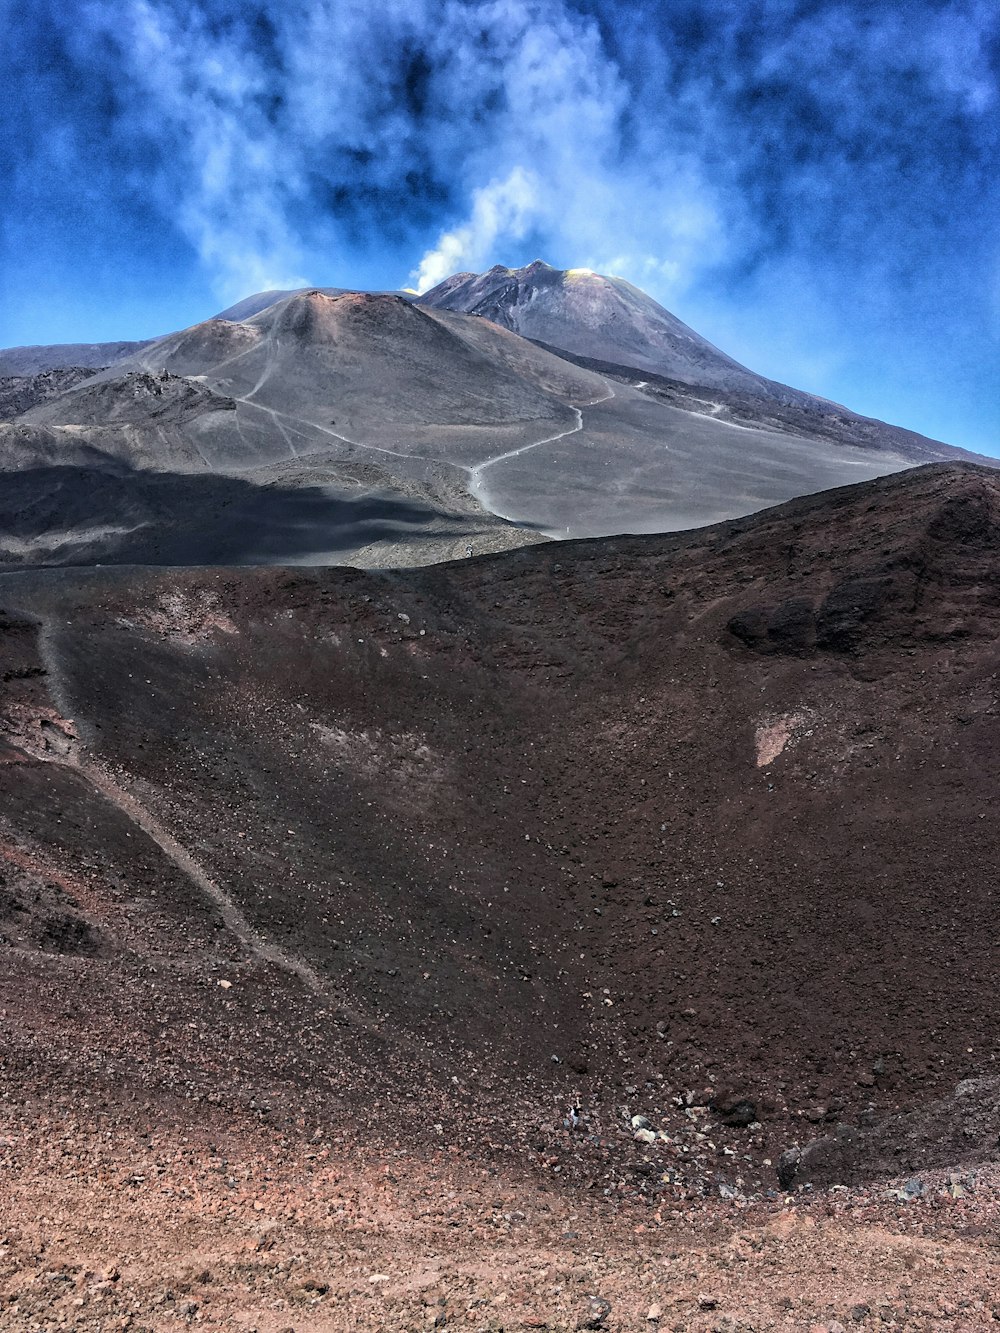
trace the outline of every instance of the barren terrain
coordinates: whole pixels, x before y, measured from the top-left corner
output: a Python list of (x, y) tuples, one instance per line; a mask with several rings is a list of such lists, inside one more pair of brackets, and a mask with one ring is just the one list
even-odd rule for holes
[[(258, 293), (218, 317), (146, 343), (65, 347), (63, 370), (58, 348), (0, 351), (0, 369), (18, 371), (0, 382), (0, 463), (10, 483), (0, 514), (0, 565), (9, 568), (100, 564), (417, 566), (567, 537), (684, 530), (757, 511), (799, 495), (882, 476), (927, 461), (987, 461), (752, 375), (626, 283), (532, 266), (525, 270), (501, 270), (415, 302), (396, 294), (312, 290)], [(483, 283), (500, 294), (482, 319), (474, 294)], [(565, 348), (620, 357), (626, 364), (592, 361)], [(552, 347), (529, 341), (514, 329), (553, 340)], [(110, 364), (88, 376), (102, 353)]]
[(995, 1297), (997, 1163), (995, 789), (1000, 482), (988, 469), (936, 465), (691, 533), (545, 545), (421, 570), (125, 568), (12, 572), (2, 576), (0, 824), (0, 1164), (2, 1327), (289, 1328), (633, 1328), (988, 1327)]

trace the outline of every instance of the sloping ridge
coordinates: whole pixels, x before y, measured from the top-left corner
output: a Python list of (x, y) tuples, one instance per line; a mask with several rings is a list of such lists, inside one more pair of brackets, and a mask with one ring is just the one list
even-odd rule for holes
[(164, 371), (155, 376), (145, 371), (127, 371), (123, 373), (90, 378), (55, 398), (50, 398), (26, 412), (18, 419), (33, 425), (116, 426), (126, 424), (141, 426), (177, 425), (207, 412), (235, 410), (234, 401), (213, 393), (203, 385), (188, 378)]
[(815, 439), (818, 444), (829, 440), (867, 450), (896, 455), (915, 463), (964, 461), (988, 467), (998, 467), (998, 459), (947, 444), (908, 429), (855, 413), (842, 405), (772, 383), (773, 392), (763, 397), (753, 389), (728, 389), (691, 384), (663, 374), (609, 362), (553, 347), (538, 339), (539, 345), (614, 382), (629, 384), (666, 405), (750, 429), (773, 429)]
[[(272, 289), (253, 294), (220, 312), (213, 318), (230, 321), (242, 321), (247, 320), (290, 297), (316, 292), (332, 298), (357, 292), (357, 288), (327, 287), (305, 287), (293, 289)], [(391, 296), (407, 299), (410, 294), (400, 291), (373, 291), (371, 295)]]
[[(0, 457), (19, 476), (0, 520), (6, 561), (158, 558), (157, 552), (189, 552), (194, 562), (283, 552), (300, 559), (396, 560), (373, 547), (372, 532), (397, 533), (407, 559), (451, 558), (487, 532), (488, 550), (535, 538), (686, 529), (930, 459), (957, 457), (947, 446), (870, 421), (750, 375), (629, 285), (597, 275), (537, 265), (448, 281), (446, 299), (492, 313), (499, 322), (394, 295), (310, 289), (281, 297), (241, 320), (213, 319), (170, 334), (81, 382), (15, 385), (11, 400), (34, 404), (14, 422), (0, 425)], [(165, 529), (173, 505), (186, 507), (200, 491), (199, 511), (227, 528), (248, 511), (264, 517), (260, 540), (206, 530), (204, 541), (177, 543)], [(635, 348), (681, 360), (700, 385), (620, 365)], [(79, 470), (95, 464), (114, 471), (93, 532), (80, 530), (101, 480), (52, 472), (62, 463)], [(563, 350), (554, 343), (576, 337), (614, 342), (619, 364)], [(58, 519), (74, 489), (87, 500)], [(205, 473), (228, 478), (224, 486), (196, 482)], [(161, 486), (140, 473), (176, 474)], [(429, 542), (405, 537), (413, 525), (428, 534)], [(715, 377), (738, 387), (704, 387)], [(546, 336), (529, 340), (508, 325)]]
[[(118, 1027), (89, 1022), (76, 1069), (99, 1047), (104, 1073), (131, 1089), (139, 1065), (115, 1057), (139, 1013), (122, 1002), (154, 957), (197, 1016), (200, 1050), (222, 1096), (235, 1086), (280, 1103), (284, 1114), (346, 1120), (386, 1094), (393, 1108), (389, 1136), (451, 1116), (475, 1105), (490, 1127), (472, 1142), (515, 1146), (529, 1107), (532, 1151), (590, 1175), (588, 1139), (557, 1127), (565, 1106), (604, 1122), (601, 1171), (630, 1161), (655, 1198), (706, 1184), (762, 1193), (784, 1148), (823, 1132), (853, 1151), (825, 1169), (865, 1175), (865, 1128), (939, 1100), (964, 1080), (995, 1074), (995, 835), (997, 714), (994, 647), (1000, 631), (1000, 478), (985, 468), (930, 466), (688, 534), (575, 542), (416, 571), (110, 571), (10, 577), (6, 597), (55, 628), (42, 674), (25, 654), (25, 618), (0, 620), (6, 741), (24, 754), (72, 743), (71, 709), (92, 765), (115, 775), (116, 791), (69, 788), (60, 755), (0, 764), (6, 836), (57, 867), (124, 812), (184, 872), (167, 891), (192, 893), (195, 907), (148, 912), (144, 951), (118, 950), (97, 977), (56, 953), (45, 984), (95, 1014), (118, 1002)], [(239, 965), (243, 1009), (220, 1010), (216, 980), (233, 940), (205, 929), (206, 899), (227, 904), (299, 969)], [(309, 1020), (303, 1042), (288, 1041), (285, 1025), (314, 981), (381, 1038), (375, 1051), (358, 1028)], [(904, 1129), (873, 1169), (923, 1170), (956, 1150)], [(132, 831), (109, 838), (100, 873), (127, 885), (150, 850)], [(4, 1004), (31, 1018), (33, 956), (12, 950)], [(169, 1088), (177, 1074), (155, 1046), (142, 1045), (145, 1088)], [(670, 1124), (669, 1143), (634, 1141), (631, 1114)], [(996, 1119), (986, 1115), (960, 1150), (994, 1153)], [(705, 1106), (706, 1136), (687, 1139), (686, 1094)], [(305, 1046), (316, 1069), (337, 1069), (339, 1085), (294, 1075)], [(157, 815), (140, 818), (119, 792), (132, 793)], [(228, 1051), (224, 1087), (212, 1060)], [(42, 1078), (47, 1030), (37, 1035)]]
[(963, 458), (992, 465), (992, 460), (923, 436), (856, 413), (841, 405), (763, 377), (735, 361), (626, 280), (582, 270), (559, 270), (539, 261), (517, 270), (498, 265), (483, 274), (458, 273), (417, 299), (424, 307), (460, 311), (480, 316), (568, 357), (577, 364), (634, 385), (669, 405), (750, 428), (771, 429), (843, 443), (874, 452), (892, 453), (915, 462)]
[(480, 315), (529, 338), (582, 355), (665, 374), (696, 384), (724, 387), (752, 387), (761, 392), (770, 382), (737, 363), (627, 281), (582, 270), (557, 270), (539, 260), (523, 268), (511, 270), (498, 265), (483, 274), (456, 274), (419, 298), (419, 304)]
[[(317, 289), (289, 295), (242, 322), (213, 320), (164, 339), (144, 350), (137, 361), (148, 368), (204, 377), (216, 391), (273, 411), (293, 421), (327, 429), (334, 440), (342, 434), (353, 440), (384, 444), (397, 428), (432, 425), (478, 427), (493, 424), (571, 419), (568, 408), (543, 387), (545, 368), (558, 364), (554, 355), (535, 348), (516, 366), (513, 357), (492, 356), (479, 337), (464, 338), (455, 324), (398, 296), (354, 292), (330, 297)], [(592, 373), (563, 367), (562, 379), (576, 385), (600, 383)], [(532, 375), (529, 361), (541, 368)]]
[(65, 344), (26, 346), (0, 349), (0, 376), (32, 376), (46, 371), (71, 367), (98, 369), (114, 364), (138, 352), (153, 340), (88, 344)]

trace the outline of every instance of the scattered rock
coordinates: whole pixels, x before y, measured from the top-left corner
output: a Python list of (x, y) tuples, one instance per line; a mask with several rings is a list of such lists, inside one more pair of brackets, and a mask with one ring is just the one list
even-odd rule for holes
[(902, 1188), (895, 1192), (895, 1197), (904, 1202), (912, 1201), (924, 1196), (927, 1191), (927, 1187), (919, 1177), (912, 1177), (904, 1184)]
[(602, 1297), (590, 1296), (588, 1300), (588, 1308), (580, 1317), (576, 1324), (576, 1330), (600, 1330), (604, 1328), (612, 1309), (611, 1303)]
[(799, 1166), (801, 1155), (799, 1147), (791, 1147), (783, 1152), (779, 1158), (776, 1170), (779, 1185), (784, 1190), (789, 1190), (792, 1186)]
[(745, 1128), (756, 1122), (757, 1117), (754, 1103), (747, 1101), (740, 1101), (722, 1116), (723, 1123), (729, 1127)]

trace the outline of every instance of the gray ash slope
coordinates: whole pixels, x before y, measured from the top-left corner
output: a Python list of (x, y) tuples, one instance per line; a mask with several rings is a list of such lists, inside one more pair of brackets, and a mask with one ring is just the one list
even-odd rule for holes
[(852, 412), (844, 406), (766, 381), (777, 392), (764, 394), (745, 388), (728, 389), (692, 384), (672, 376), (607, 362), (533, 340), (577, 365), (591, 370), (616, 383), (628, 384), (667, 405), (746, 428), (776, 430), (901, 456), (916, 464), (943, 461), (965, 461), (980, 465), (996, 465), (996, 460), (933, 439), (919, 433)]
[[(629, 282), (582, 269), (559, 270), (539, 261), (516, 270), (497, 265), (483, 274), (457, 273), (418, 299), (426, 307), (477, 314), (592, 368), (636, 384), (643, 377), (626, 373), (629, 368), (653, 377), (644, 388), (685, 409), (753, 426), (769, 426), (822, 436), (867, 448), (897, 451), (917, 462), (942, 460), (944, 443), (852, 412), (846, 407), (763, 377), (735, 361)], [(983, 462), (980, 457), (961, 451), (967, 460)]]
[[(0, 562), (10, 565), (65, 563), (424, 563), (556, 537), (681, 530), (738, 517), (801, 495), (902, 470), (916, 463), (974, 457), (763, 380), (730, 360), (626, 283), (538, 266), (457, 277), (417, 303), (401, 295), (318, 290), (259, 293), (218, 317), (142, 345), (106, 345), (113, 363), (87, 377), (86, 359), (70, 372), (48, 371), (1, 381), (9, 422), (0, 422), (0, 464), (11, 479), (0, 513)], [(622, 364), (627, 357), (671, 368), (669, 374)], [(439, 308), (464, 303), (480, 313)]]
[(691, 383), (717, 387), (762, 386), (769, 383), (730, 358), (632, 284), (620, 278), (600, 275), (584, 269), (558, 270), (539, 260), (517, 270), (497, 265), (481, 274), (459, 272), (418, 298), (422, 305), (479, 315), (523, 335), (575, 353), (674, 376)]
[[(357, 290), (352, 288), (326, 287), (311, 288), (304, 287), (293, 289), (271, 289), (253, 294), (218, 313), (216, 319), (231, 321), (245, 321), (290, 297), (303, 295), (315, 290), (331, 298), (350, 294)], [(406, 299), (408, 294), (400, 291), (391, 292), (384, 291), (370, 293), (380, 295), (391, 295)]]
[(129, 356), (148, 344), (148, 340), (87, 344), (32, 345), (0, 349), (0, 377), (18, 377), (33, 376), (43, 372), (74, 367), (101, 369)]
[(0, 421), (9, 420), (26, 412), (43, 402), (48, 398), (64, 392), (95, 374), (94, 367), (78, 366), (64, 366), (27, 375), (0, 376)]

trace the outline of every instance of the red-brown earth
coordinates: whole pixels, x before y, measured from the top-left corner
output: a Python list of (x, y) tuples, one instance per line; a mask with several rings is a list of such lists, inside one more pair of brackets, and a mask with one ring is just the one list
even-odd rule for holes
[[(0, 1174), (0, 1327), (231, 1327), (277, 1329), (586, 1326), (591, 1291), (614, 1307), (597, 1326), (684, 1328), (807, 1328), (818, 1320), (912, 1328), (987, 1327), (995, 1275), (998, 1082), (995, 990), (1000, 478), (984, 468), (932, 466), (692, 533), (547, 545), (425, 570), (50, 570), (3, 577), (0, 863)], [(291, 1266), (279, 1274), (255, 1246), (266, 1233)]]

